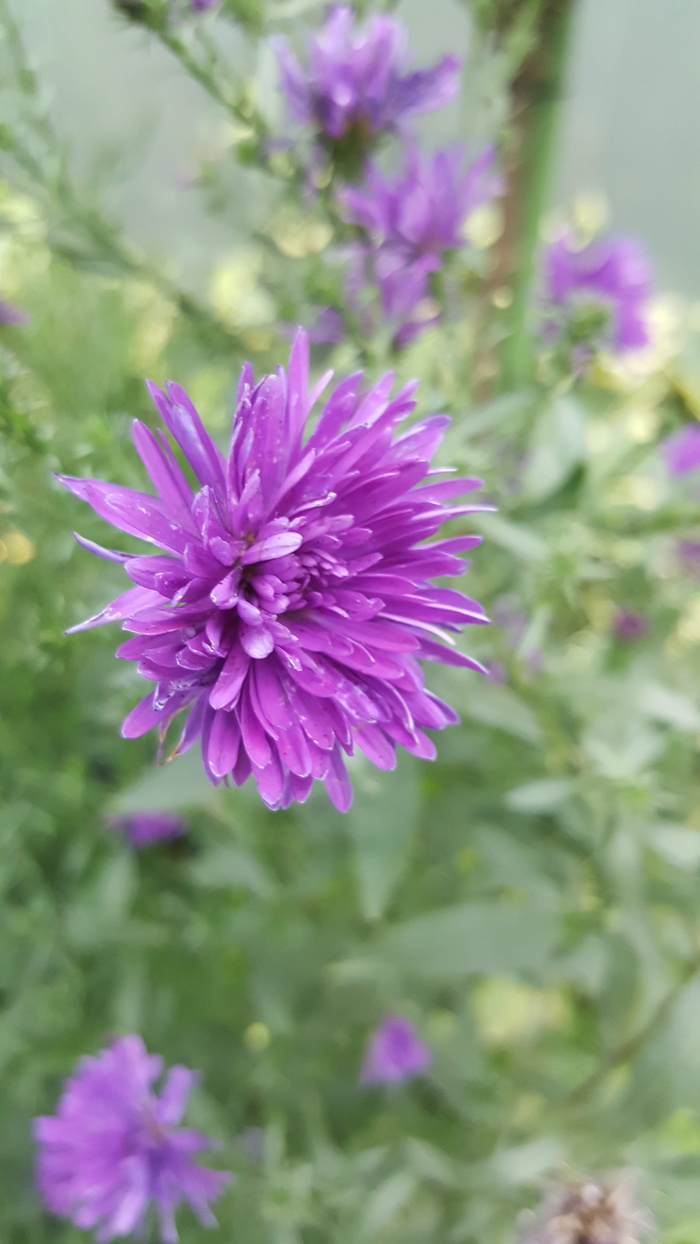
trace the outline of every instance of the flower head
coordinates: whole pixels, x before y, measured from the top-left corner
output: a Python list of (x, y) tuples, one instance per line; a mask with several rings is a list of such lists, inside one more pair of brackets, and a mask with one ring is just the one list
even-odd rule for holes
[(408, 1018), (398, 1015), (391, 1015), (386, 1017), (371, 1039), (361, 1071), (360, 1082), (366, 1084), (397, 1083), (422, 1074), (429, 1069), (432, 1062), (431, 1051), (419, 1037), (415, 1027)]
[(273, 809), (306, 799), (315, 778), (323, 780), (335, 806), (346, 811), (352, 798), (343, 758), (357, 747), (379, 768), (394, 768), (396, 744), (425, 759), (436, 754), (424, 728), (440, 729), (458, 719), (453, 710), (424, 688), (420, 659), (484, 670), (452, 645), (463, 625), (488, 621), (479, 605), (456, 591), (430, 584), (431, 577), (462, 573), (460, 553), (477, 545), (480, 537), (457, 536), (428, 543), (446, 519), (492, 507), (455, 503), (481, 481), (455, 478), (428, 465), (450, 419), (432, 415), (395, 438), (395, 427), (413, 411), (415, 383), (391, 397), (391, 374), (363, 394), (358, 373), (334, 388), (306, 441), (303, 437), (308, 417), (331, 373), (308, 392), (308, 339), (300, 332), (292, 348), (289, 367), (255, 383), (250, 363), (243, 368), (227, 458), (212, 442), (187, 394), (177, 385), (149, 388), (164, 422), (198, 482), (193, 491), (165, 435), (134, 422), (134, 442), (157, 490), (156, 496), (100, 481), (59, 477), (67, 487), (115, 527), (165, 549), (165, 553), (135, 555), (104, 548), (77, 536), (86, 549), (122, 564), (135, 585), (75, 631), (117, 620), (132, 634), (116, 655), (139, 662), (139, 673), (156, 685), (125, 720), (121, 733), (131, 739), (157, 727), (162, 739), (177, 712), (188, 710), (177, 753), (200, 741), (205, 769), (214, 784), (229, 778), (239, 786), (252, 772), (263, 800)]
[(119, 832), (137, 849), (141, 849), (155, 842), (180, 837), (187, 833), (188, 825), (179, 815), (163, 811), (143, 811), (107, 819), (109, 827)]
[(613, 630), (617, 638), (626, 641), (634, 641), (642, 638), (646, 635), (648, 628), (648, 620), (644, 613), (624, 607), (617, 610), (613, 620)]
[(359, 30), (352, 9), (345, 5), (335, 5), (330, 10), (322, 29), (309, 41), (308, 68), (304, 69), (285, 43), (276, 44), (283, 87), (293, 117), (303, 124), (314, 126), (323, 140), (334, 143), (353, 138), (365, 152), (379, 134), (402, 128), (407, 118), (437, 109), (454, 97), (458, 86), (459, 60), (449, 55), (431, 69), (406, 73), (404, 67), (406, 58), (405, 33), (400, 23), (386, 15), (375, 15)]
[(417, 148), (409, 147), (402, 172), (392, 178), (386, 178), (376, 165), (370, 163), (362, 187), (346, 187), (338, 195), (348, 221), (360, 229), (363, 236), (349, 248), (351, 265), (347, 291), (349, 304), (359, 308), (368, 332), (373, 331), (372, 314), (361, 297), (367, 286), (377, 288), (379, 304), (375, 312), (382, 322), (395, 325), (395, 346), (405, 346), (439, 317), (439, 307), (431, 296), (430, 276), (442, 267), (446, 254), (466, 244), (461, 228), (472, 211), (499, 191), (500, 181), (493, 169), (494, 153), (490, 147), (469, 165), (464, 147), (441, 151), (430, 160), (423, 160)]
[(700, 426), (693, 423), (687, 423), (682, 429), (670, 437), (663, 443), (662, 450), (669, 474), (673, 477), (680, 477), (700, 469)]
[(16, 326), (23, 326), (27, 324), (29, 320), (29, 315), (22, 309), (16, 305), (0, 298), (0, 324)]
[(533, 1231), (523, 1236), (523, 1244), (638, 1244), (649, 1233), (650, 1225), (647, 1215), (635, 1205), (629, 1183), (623, 1179), (604, 1183), (592, 1179), (584, 1181), (568, 1183), (552, 1189), (544, 1203), (539, 1222)]
[(83, 1229), (95, 1228), (97, 1241), (108, 1241), (143, 1229), (151, 1206), (157, 1210), (162, 1244), (174, 1244), (178, 1239), (173, 1213), (182, 1201), (188, 1202), (204, 1226), (217, 1225), (208, 1204), (219, 1196), (230, 1177), (227, 1173), (199, 1167), (193, 1155), (212, 1146), (210, 1139), (195, 1131), (179, 1126), (190, 1090), (198, 1076), (181, 1065), (170, 1068), (159, 1096), (152, 1087), (162, 1070), (162, 1058), (148, 1054), (139, 1036), (125, 1036), (95, 1056), (81, 1059), (73, 1076), (67, 1081), (55, 1116), (37, 1118), (34, 1127), (38, 1147), (37, 1184), (48, 1209)]
[(619, 354), (646, 346), (650, 341), (647, 314), (652, 285), (650, 266), (641, 246), (635, 239), (613, 236), (598, 238), (583, 247), (578, 247), (574, 235), (567, 230), (544, 253), (544, 282), (547, 305), (545, 335), (556, 341), (562, 333), (568, 333), (574, 349), (605, 347)]
[(344, 187), (339, 196), (348, 220), (371, 235), (375, 247), (388, 247), (398, 251), (407, 259), (413, 260), (427, 254), (442, 260), (445, 252), (462, 247), (466, 243), (461, 229), (471, 213), (499, 193), (501, 181), (494, 169), (494, 148), (486, 148), (477, 159), (470, 163), (464, 146), (437, 152), (431, 159), (423, 159), (417, 147), (411, 146), (407, 151), (403, 168), (397, 176), (387, 178), (374, 163), (370, 161), (362, 187)]

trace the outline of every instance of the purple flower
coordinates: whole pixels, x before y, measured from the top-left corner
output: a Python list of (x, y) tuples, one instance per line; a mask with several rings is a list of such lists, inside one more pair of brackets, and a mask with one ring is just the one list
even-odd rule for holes
[(489, 146), (472, 164), (468, 162), (466, 148), (461, 147), (440, 151), (431, 159), (424, 160), (416, 146), (408, 148), (403, 170), (394, 178), (386, 178), (374, 163), (369, 164), (362, 188), (346, 187), (338, 194), (347, 219), (371, 235), (374, 246), (394, 249), (410, 260), (429, 254), (442, 261), (445, 252), (465, 246), (462, 227), (470, 213), (500, 192), (501, 180), (494, 170), (495, 151)]
[(421, 1040), (412, 1022), (401, 1015), (391, 1015), (386, 1017), (371, 1039), (360, 1074), (360, 1084), (397, 1083), (422, 1074), (428, 1070), (432, 1062), (432, 1052)]
[(179, 815), (163, 811), (144, 811), (129, 814), (124, 816), (107, 818), (109, 827), (119, 832), (137, 849), (141, 849), (155, 842), (180, 837), (187, 833), (188, 825)]
[(25, 326), (29, 321), (29, 314), (14, 304), (0, 298), (0, 324), (19, 326)]
[(682, 429), (667, 439), (661, 447), (669, 474), (673, 477), (679, 477), (697, 470), (700, 466), (700, 427), (693, 423), (686, 423)]
[(401, 129), (407, 118), (439, 108), (454, 97), (458, 88), (459, 59), (449, 55), (431, 69), (405, 73), (406, 45), (404, 27), (389, 16), (375, 15), (359, 30), (351, 7), (344, 5), (332, 6), (322, 28), (309, 42), (308, 68), (304, 69), (286, 44), (280, 41), (276, 47), (282, 78), (282, 85), (293, 117), (302, 124), (314, 126), (326, 140), (336, 143), (353, 134), (365, 150), (380, 133)]
[[(500, 189), (500, 180), (493, 171), (494, 151), (489, 147), (469, 166), (464, 147), (439, 152), (430, 160), (424, 161), (415, 146), (408, 149), (403, 170), (396, 177), (387, 179), (375, 164), (370, 164), (362, 188), (345, 187), (338, 196), (348, 221), (363, 230), (365, 238), (350, 247), (351, 267), (347, 290), (349, 305), (359, 309), (365, 332), (373, 332), (376, 320), (396, 325), (394, 343), (398, 348), (409, 343), (420, 331), (439, 318), (439, 307), (431, 297), (430, 276), (443, 265), (445, 254), (466, 244), (460, 228), (472, 210), (492, 197)], [(374, 311), (363, 303), (362, 295), (367, 285), (377, 287), (379, 305)]]
[(624, 607), (618, 610), (613, 621), (613, 630), (618, 639), (625, 641), (634, 641), (644, 637), (648, 629), (648, 621), (644, 614)]
[(215, 7), (219, 4), (220, 0), (190, 0), (192, 11), (197, 13), (201, 13), (209, 10)]
[(163, 1063), (159, 1056), (149, 1056), (139, 1036), (124, 1036), (94, 1057), (82, 1057), (73, 1076), (67, 1081), (55, 1116), (36, 1118), (34, 1128), (38, 1148), (37, 1185), (48, 1209), (82, 1229), (96, 1228), (96, 1239), (103, 1242), (144, 1230), (151, 1205), (157, 1209), (162, 1244), (175, 1244), (178, 1238), (173, 1214), (182, 1201), (188, 1202), (204, 1226), (217, 1226), (208, 1204), (219, 1196), (231, 1175), (199, 1166), (193, 1155), (213, 1146), (207, 1136), (179, 1126), (189, 1092), (198, 1075), (181, 1065), (169, 1070), (159, 1096), (153, 1091), (153, 1083), (161, 1074)]
[(683, 539), (677, 542), (677, 554), (679, 559), (683, 564), (685, 569), (695, 576), (700, 576), (700, 541)]
[(413, 382), (391, 399), (391, 374), (363, 393), (361, 372), (341, 382), (326, 401), (307, 440), (303, 440), (307, 417), (332, 376), (328, 373), (308, 392), (308, 338), (298, 333), (288, 367), (255, 383), (251, 364), (243, 366), (227, 459), (211, 440), (187, 394), (176, 384), (149, 390), (168, 430), (184, 455), (199, 485), (194, 493), (164, 433), (134, 422), (135, 444), (158, 492), (156, 496), (100, 481), (58, 477), (116, 528), (160, 546), (166, 554), (138, 555), (110, 550), (77, 536), (84, 548), (123, 565), (135, 586), (72, 632), (119, 620), (132, 634), (116, 655), (139, 662), (139, 672), (156, 686), (123, 722), (122, 735), (131, 739), (157, 727), (162, 743), (169, 725), (179, 711), (188, 710), (176, 754), (200, 740), (205, 770), (214, 784), (228, 779), (240, 786), (252, 772), (264, 802), (273, 809), (306, 799), (316, 778), (324, 781), (334, 806), (346, 811), (353, 797), (343, 758), (357, 747), (379, 768), (394, 768), (396, 744), (423, 758), (434, 758), (436, 748), (423, 729), (440, 729), (458, 720), (453, 710), (424, 688), (420, 659), (483, 670), (481, 665), (455, 648), (453, 636), (466, 624), (487, 622), (480, 605), (456, 591), (430, 584), (431, 577), (458, 574), (465, 568), (457, 554), (479, 544), (479, 536), (457, 536), (428, 543), (446, 519), (493, 507), (456, 503), (482, 481), (450, 477), (428, 465), (450, 419), (432, 415), (394, 439), (394, 428), (415, 409)]
[(546, 249), (543, 260), (545, 297), (549, 304), (544, 329), (545, 337), (555, 342), (564, 331), (574, 332), (574, 346), (607, 347), (619, 354), (646, 346), (650, 341), (647, 320), (647, 310), (652, 287), (650, 265), (640, 245), (634, 238), (611, 236), (597, 239), (578, 249), (573, 234), (567, 231)]

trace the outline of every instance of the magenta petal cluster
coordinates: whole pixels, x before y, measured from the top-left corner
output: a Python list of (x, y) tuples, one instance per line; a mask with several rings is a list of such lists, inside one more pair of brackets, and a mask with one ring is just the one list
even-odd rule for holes
[[(620, 354), (646, 346), (650, 340), (647, 319), (648, 305), (652, 290), (652, 279), (650, 265), (640, 244), (633, 238), (610, 235), (594, 239), (586, 246), (578, 246), (572, 231), (566, 231), (546, 249), (544, 256), (544, 274), (545, 296), (553, 310), (569, 315), (582, 306), (596, 306), (608, 312), (609, 320), (601, 341), (592, 344), (605, 346)], [(548, 327), (556, 332), (556, 316)]]
[(482, 482), (429, 466), (450, 419), (433, 415), (395, 436), (396, 427), (414, 411), (415, 382), (391, 397), (392, 375), (364, 392), (361, 372), (339, 383), (325, 403), (306, 440), (307, 420), (331, 372), (309, 392), (307, 338), (298, 333), (288, 367), (255, 383), (250, 363), (243, 367), (227, 457), (213, 443), (191, 401), (177, 384), (149, 388), (166, 427), (198, 483), (193, 490), (166, 436), (135, 421), (134, 442), (158, 493), (154, 495), (99, 481), (58, 477), (106, 521), (165, 550), (145, 555), (122, 553), (77, 537), (88, 550), (122, 564), (135, 586), (73, 631), (119, 620), (131, 635), (116, 655), (133, 661), (154, 687), (126, 718), (122, 732), (129, 739), (157, 727), (162, 739), (172, 719), (183, 709), (187, 715), (176, 753), (200, 740), (205, 770), (214, 784), (229, 779), (240, 786), (252, 773), (264, 802), (273, 809), (306, 799), (316, 778), (324, 782), (334, 806), (345, 812), (353, 797), (343, 758), (358, 748), (381, 769), (394, 768), (397, 743), (418, 757), (434, 758), (436, 748), (424, 729), (440, 729), (459, 719), (452, 709), (424, 687), (421, 660), (484, 669), (455, 647), (455, 636), (465, 624), (487, 622), (481, 606), (455, 590), (430, 584), (431, 577), (459, 574), (465, 567), (458, 554), (477, 546), (480, 537), (461, 535), (432, 540), (445, 520), (492, 507), (458, 502)]
[(329, 140), (339, 141), (352, 131), (369, 139), (384, 132), (400, 130), (408, 118), (441, 107), (457, 93), (460, 62), (453, 56), (445, 57), (437, 66), (421, 71), (405, 72), (406, 40), (403, 25), (388, 16), (374, 15), (364, 26), (358, 28), (355, 14), (349, 6), (337, 5), (332, 7), (322, 28), (308, 43), (308, 67), (304, 69), (286, 44), (279, 41), (277, 48), (283, 87), (293, 117), (303, 124), (312, 126)]
[(108, 826), (122, 835), (135, 849), (141, 849), (159, 841), (165, 841), (182, 836), (187, 833), (188, 826), (181, 816), (165, 811), (139, 811), (122, 816), (115, 816), (108, 818)]
[(441, 260), (445, 252), (462, 247), (466, 243), (461, 229), (469, 215), (478, 207), (494, 198), (501, 191), (501, 179), (495, 169), (495, 150), (489, 146), (473, 161), (469, 160), (467, 149), (461, 146), (439, 151), (430, 159), (424, 159), (416, 146), (409, 146), (403, 167), (397, 176), (386, 177), (374, 162), (369, 162), (362, 187), (344, 187), (338, 197), (349, 222), (358, 226), (371, 236), (374, 245), (399, 251), (406, 259), (414, 260), (429, 254)]
[(402, 170), (396, 176), (386, 177), (374, 162), (369, 163), (362, 187), (343, 187), (338, 197), (348, 223), (355, 225), (364, 235), (349, 248), (351, 267), (347, 290), (349, 305), (358, 307), (365, 331), (370, 334), (376, 327), (362, 295), (366, 284), (377, 288), (382, 323), (395, 324), (394, 344), (399, 348), (406, 345), (439, 316), (439, 309), (430, 296), (430, 276), (442, 267), (447, 253), (465, 245), (462, 226), (472, 211), (500, 192), (501, 180), (494, 168), (495, 152), (489, 147), (471, 164), (464, 146), (438, 152), (432, 159), (423, 159), (416, 146), (409, 146)]
[(170, 1068), (159, 1095), (152, 1086), (162, 1071), (162, 1058), (148, 1054), (139, 1036), (124, 1036), (96, 1056), (81, 1059), (73, 1076), (67, 1081), (55, 1116), (36, 1118), (34, 1128), (38, 1147), (37, 1184), (46, 1206), (54, 1213), (70, 1220), (81, 1229), (94, 1229), (99, 1243), (145, 1230), (150, 1209), (157, 1211), (162, 1244), (176, 1244), (175, 1209), (183, 1202), (188, 1202), (204, 1226), (217, 1226), (210, 1207), (230, 1178), (227, 1173), (200, 1167), (194, 1155), (213, 1146), (203, 1134), (179, 1126), (190, 1090), (198, 1076), (181, 1065)]
[(398, 1083), (425, 1073), (433, 1062), (430, 1049), (420, 1038), (415, 1027), (410, 1020), (400, 1015), (388, 1015), (371, 1039), (361, 1071), (360, 1080), (361, 1084), (385, 1084)]
[(694, 423), (688, 423), (676, 433), (667, 439), (662, 446), (662, 450), (668, 472), (673, 477), (677, 478), (696, 471), (700, 468), (700, 426)]

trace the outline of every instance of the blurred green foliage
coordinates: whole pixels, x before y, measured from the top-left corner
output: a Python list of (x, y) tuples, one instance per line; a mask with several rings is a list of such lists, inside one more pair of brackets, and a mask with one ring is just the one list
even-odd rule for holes
[[(221, 260), (205, 310), (118, 240), (104, 272), (81, 260), (89, 220), (66, 201), (76, 244), (68, 253), (44, 198), (11, 159), (0, 201), (0, 289), (30, 311), (28, 327), (0, 326), (0, 896), (0, 1056), (4, 1107), (0, 1129), (0, 1240), (5, 1244), (76, 1243), (83, 1235), (43, 1215), (32, 1187), (31, 1117), (50, 1110), (75, 1059), (125, 1031), (140, 1031), (150, 1048), (204, 1072), (189, 1117), (217, 1138), (238, 1180), (217, 1207), (222, 1237), (246, 1244), (462, 1244), (502, 1244), (515, 1238), (518, 1210), (536, 1203), (546, 1179), (621, 1166), (636, 1172), (665, 1244), (693, 1244), (700, 1234), (700, 930), (700, 789), (698, 785), (700, 596), (677, 542), (700, 537), (697, 485), (667, 480), (658, 442), (700, 411), (697, 334), (677, 310), (676, 339), (668, 343), (669, 309), (660, 308), (658, 343), (636, 375), (604, 362), (585, 384), (537, 373), (523, 391), (481, 400), (500, 332), (498, 306), (485, 305), (475, 278), (488, 246), (455, 274), (465, 309), (394, 360), (399, 378), (420, 377), (419, 415), (446, 409), (455, 419), (443, 457), (482, 476), (499, 512), (480, 521), (485, 541), (467, 575), (467, 589), (492, 611), (497, 625), (466, 640), (493, 676), (429, 670), (430, 683), (459, 708), (464, 722), (441, 736), (435, 765), (404, 757), (394, 775), (354, 762), (355, 807), (344, 819), (316, 792), (304, 808), (269, 814), (250, 790), (214, 790), (192, 754), (156, 769), (152, 739), (122, 742), (118, 724), (139, 693), (137, 675), (115, 661), (113, 628), (66, 639), (61, 632), (120, 590), (121, 569), (95, 561), (72, 543), (71, 529), (102, 540), (101, 524), (52, 482), (53, 469), (143, 485), (128, 433), (132, 416), (154, 422), (141, 377), (175, 378), (189, 390), (213, 432), (224, 437), (237, 368), (248, 354), (264, 369), (287, 351), (279, 322), (306, 318), (337, 286), (329, 244), (337, 225), (323, 205), (300, 212), (293, 178), (280, 177), (279, 197), (247, 248)], [(358, 1089), (358, 1072), (368, 1035), (388, 1009), (411, 1016), (436, 1054), (427, 1078), (393, 1091)], [(104, 824), (107, 813), (167, 806), (187, 813), (191, 835), (136, 855)], [(360, 360), (373, 377), (388, 364), (385, 344), (356, 341), (320, 351), (314, 365), (346, 371)], [(647, 634), (628, 641), (615, 634), (621, 608), (645, 615)], [(258, 24), (258, 4), (228, 3), (229, 14)], [(182, 1214), (182, 1241), (211, 1238)]]

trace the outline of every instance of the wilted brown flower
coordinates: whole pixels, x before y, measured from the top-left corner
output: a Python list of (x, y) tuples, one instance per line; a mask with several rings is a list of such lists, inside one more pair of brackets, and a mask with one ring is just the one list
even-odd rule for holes
[(555, 1186), (546, 1197), (535, 1225), (521, 1237), (523, 1244), (638, 1244), (648, 1233), (651, 1225), (647, 1215), (636, 1206), (630, 1181), (623, 1177), (602, 1182), (595, 1179), (575, 1181)]

